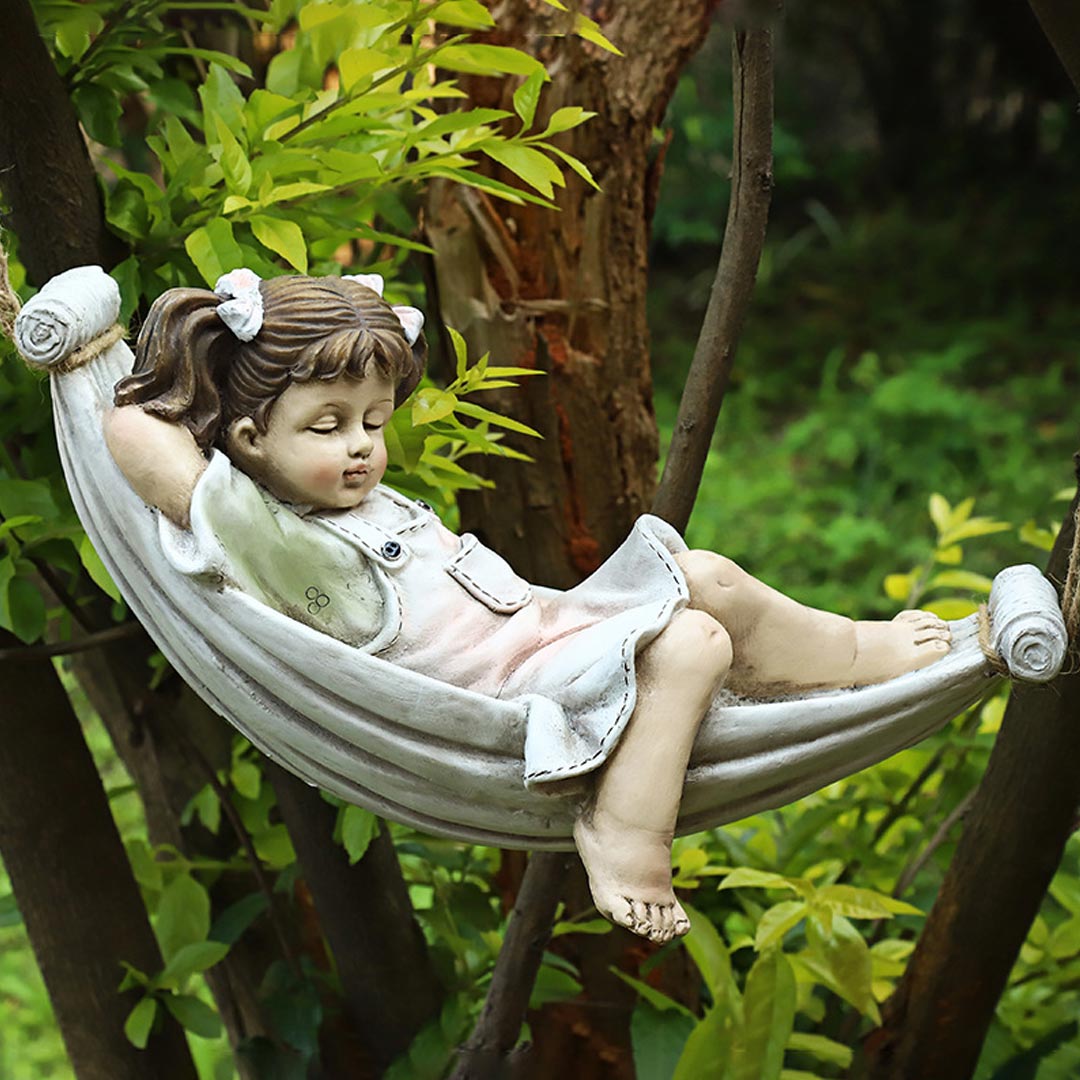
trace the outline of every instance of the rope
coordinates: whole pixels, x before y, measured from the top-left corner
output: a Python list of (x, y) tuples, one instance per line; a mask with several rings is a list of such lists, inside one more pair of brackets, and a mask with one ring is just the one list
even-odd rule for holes
[(12, 288), (8, 272), (8, 256), (1, 241), (0, 243), (0, 329), (10, 340), (14, 341), (14, 332), (15, 320), (22, 306), (19, 298)]
[(978, 609), (978, 639), (980, 647), (991, 668), (999, 674), (1009, 677), (1010, 671), (1000, 655), (993, 647), (991, 641), (991, 628), (987, 604), (981, 604)]
[(69, 372), (93, 360), (125, 336), (125, 329), (117, 323), (107, 330), (103, 334), (72, 352), (67, 358), (53, 366), (52, 370), (62, 373)]
[(1069, 642), (1076, 642), (1078, 629), (1080, 631), (1080, 505), (1074, 519), (1074, 533), (1073, 542), (1069, 557), (1067, 574), (1062, 597), (1062, 610)]

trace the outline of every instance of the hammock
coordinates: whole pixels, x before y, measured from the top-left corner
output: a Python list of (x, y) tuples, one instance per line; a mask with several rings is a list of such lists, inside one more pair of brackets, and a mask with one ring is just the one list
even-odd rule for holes
[[(236, 590), (207, 587), (169, 566), (161, 552), (157, 513), (138, 499), (112, 459), (102, 436), (102, 413), (112, 405), (113, 385), (132, 369), (133, 355), (114, 326), (119, 310), (118, 288), (100, 268), (84, 267), (59, 275), (22, 309), (16, 329), (17, 344), (29, 364), (50, 370), (59, 449), (72, 498), (89, 537), (130, 607), (174, 668), (204, 700), (266, 755), (311, 784), (381, 815), (436, 835), (505, 847), (567, 850), (583, 790), (545, 794), (525, 789), (523, 758), (527, 721), (538, 700), (501, 701), (404, 670), (290, 619)], [(953, 651), (929, 667), (876, 686), (766, 702), (715, 701), (701, 727), (688, 770), (678, 831), (693, 832), (782, 805), (923, 740), (985, 693), (998, 674), (980, 646), (977, 616), (952, 624)], [(1066, 636), (1055, 592), (1035, 567), (1022, 565), (998, 574), (989, 602), (990, 648), (1012, 677), (1048, 682), (1065, 658)]]

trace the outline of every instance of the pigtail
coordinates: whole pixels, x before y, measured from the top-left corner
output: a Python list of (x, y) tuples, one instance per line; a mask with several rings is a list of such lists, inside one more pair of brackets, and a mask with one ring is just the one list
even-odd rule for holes
[(205, 451), (215, 442), (223, 422), (222, 389), (225, 381), (223, 371), (237, 350), (237, 341), (215, 312), (222, 299), (206, 289), (170, 289), (154, 302), (141, 329), (136, 346), (136, 362), (133, 373), (117, 383), (114, 398), (116, 406), (141, 405), (145, 411), (169, 421), (184, 424), (191, 432), (200, 448)]

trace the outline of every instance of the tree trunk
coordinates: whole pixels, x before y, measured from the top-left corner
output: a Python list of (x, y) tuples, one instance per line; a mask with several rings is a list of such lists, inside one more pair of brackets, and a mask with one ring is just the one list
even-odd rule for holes
[[(649, 226), (660, 161), (651, 158), (653, 129), (659, 124), (682, 67), (703, 40), (714, 3), (709, 0), (676, 0), (660, 9), (644, 0), (626, 0), (612, 7), (603, 30), (626, 55), (621, 58), (574, 37), (539, 36), (553, 28), (553, 18), (521, 2), (500, 6), (498, 42), (523, 47), (541, 42), (539, 54), (553, 78), (543, 93), (538, 119), (567, 104), (579, 105), (599, 115), (556, 141), (587, 164), (603, 190), (598, 193), (572, 174), (557, 195), (558, 211), (492, 202), (476, 192), (448, 184), (434, 185), (427, 201), (426, 232), (434, 251), (440, 310), (445, 321), (463, 333), (476, 353), (490, 350), (494, 363), (535, 368), (546, 373), (517, 389), (491, 392), (493, 406), (537, 428), (545, 439), (517, 443), (537, 460), (527, 468), (514, 461), (487, 459), (480, 467), (497, 485), (494, 490), (462, 496), (462, 521), (508, 558), (526, 579), (567, 588), (595, 569), (625, 536), (636, 517), (648, 509), (656, 483), (657, 436), (653, 411), (645, 303)], [(510, 108), (514, 81), (470, 79), (465, 85), (475, 105)]]
[(43, 44), (28, 0), (7, 0), (0, 8), (0, 163), (0, 190), (11, 210), (5, 222), (21, 240), (19, 254), (32, 283), (41, 286), (56, 273), (73, 266), (97, 263), (108, 267), (119, 258), (120, 244), (106, 231), (97, 179), (65, 88)]
[[(865, 1076), (871, 1080), (959, 1080), (973, 1073), (998, 1000), (1073, 830), (1080, 801), (1080, 772), (1075, 765), (1080, 754), (1080, 676), (1075, 670), (1044, 687), (1015, 685), (990, 762), (965, 823), (963, 835), (905, 975), (884, 1009), (884, 1025), (867, 1038)], [(1077, 502), (1075, 498), (1048, 561), (1047, 576), (1053, 581), (1064, 581), (1074, 537)]]
[[(118, 993), (122, 959), (149, 973), (161, 969), (161, 957), (97, 773), (65, 693), (48, 659), (6, 662), (0, 708), (0, 849), (76, 1075), (82, 1080), (194, 1080), (196, 1074), (182, 1031), (169, 1015), (143, 1052), (136, 1049), (124, 1036), (123, 1025), (138, 996)], [(13, 638), (0, 632), (0, 646), (11, 647)]]

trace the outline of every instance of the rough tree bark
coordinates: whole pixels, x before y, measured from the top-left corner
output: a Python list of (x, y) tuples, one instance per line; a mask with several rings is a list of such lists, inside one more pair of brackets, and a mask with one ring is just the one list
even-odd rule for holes
[[(661, 9), (646, 0), (626, 0), (616, 5), (580, 4), (626, 55), (619, 58), (577, 38), (541, 36), (559, 28), (558, 15), (522, 1), (498, 5), (498, 42), (534, 49), (553, 77), (542, 98), (542, 117), (569, 103), (596, 111), (597, 116), (559, 141), (589, 167), (603, 190), (598, 193), (573, 176), (557, 195), (558, 213), (534, 205), (512, 206), (448, 184), (434, 186), (427, 201), (426, 232), (434, 250), (441, 314), (478, 352), (490, 350), (498, 363), (537, 368), (547, 373), (516, 390), (492, 392), (493, 406), (534, 426), (545, 437), (524, 447), (537, 461), (529, 468), (492, 458), (483, 465), (497, 489), (461, 499), (463, 521), (509, 559), (526, 579), (567, 588), (595, 569), (625, 536), (636, 517), (648, 509), (655, 486), (657, 438), (653, 409), (645, 303), (649, 225), (660, 164), (652, 142), (680, 71), (704, 38), (715, 0), (674, 0)], [(472, 80), (466, 85), (475, 104), (511, 109), (512, 80)]]
[[(4, 699), (0, 717), (0, 848), (74, 1071), (80, 1080), (142, 1080), (149, 1075), (166, 1080), (195, 1080), (196, 1074), (181, 1028), (170, 1016), (142, 1052), (124, 1036), (123, 1025), (138, 996), (118, 993), (122, 959), (147, 972), (161, 970), (161, 957), (97, 773), (68, 700), (49, 659), (6, 661), (3, 673)], [(0, 631), (0, 647), (13, 648), (14, 638)]]
[[(960, 843), (903, 979), (884, 1009), (884, 1025), (866, 1039), (866, 1062), (854, 1073), (875, 1080), (903, 1080), (915, 1076), (929, 1080), (955, 1080), (972, 1074), (999, 997), (1075, 825), (1080, 798), (1080, 772), (1075, 767), (1080, 741), (1076, 720), (1080, 712), (1080, 675), (1073, 671), (1043, 688), (1015, 686), (986, 772), (966, 821)], [(1054, 0), (1031, 0), (1031, 5), (1079, 91), (1080, 84), (1080, 15), (1074, 6)], [(1047, 575), (1056, 584), (1064, 583), (1073, 540), (1078, 499), (1074, 499), (1048, 562)]]

